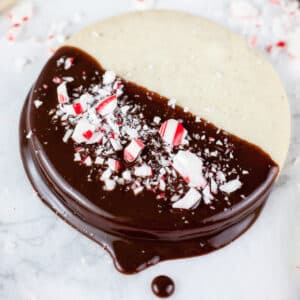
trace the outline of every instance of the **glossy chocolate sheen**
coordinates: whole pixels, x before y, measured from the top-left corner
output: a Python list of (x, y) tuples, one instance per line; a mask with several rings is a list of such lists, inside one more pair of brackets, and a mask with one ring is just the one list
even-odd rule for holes
[[(77, 48), (63, 47), (58, 50), (46, 65), (29, 94), (22, 112), (20, 126), (20, 144), (23, 163), (28, 176), (34, 188), (42, 200), (60, 216), (78, 230), (106, 248), (113, 258), (118, 270), (125, 273), (134, 273), (163, 260), (204, 254), (220, 248), (231, 242), (246, 230), (254, 222), (265, 202), (272, 186), (278, 174), (279, 168), (271, 158), (258, 147), (223, 131), (206, 121), (196, 123), (193, 115), (185, 112), (179, 107), (172, 109), (167, 104), (167, 99), (133, 83), (123, 80), (124, 94), (144, 107), (144, 117), (152, 120), (154, 116), (159, 116), (164, 120), (171, 118), (183, 120), (183, 124), (189, 133), (206, 133), (213, 138), (222, 138), (227, 137), (234, 146), (235, 159), (229, 162), (233, 166), (238, 165), (250, 172), (246, 176), (241, 175), (242, 188), (230, 195), (230, 202), (224, 200), (224, 194), (218, 192), (217, 197), (213, 210), (202, 201), (195, 210), (173, 210), (169, 201), (159, 200), (149, 190), (137, 195), (118, 187), (112, 191), (103, 191), (99, 180), (87, 181), (90, 170), (86, 167), (73, 162), (74, 148), (72, 141), (63, 144), (64, 128), (52, 122), (49, 111), (57, 106), (56, 84), (51, 81), (56, 76), (71, 76), (75, 80), (69, 83), (70, 87), (87, 86), (100, 81), (101, 76), (95, 76), (95, 72), (101, 75), (106, 71), (91, 57)], [(74, 57), (75, 65), (67, 70), (57, 67), (56, 61), (62, 56)], [(196, 149), (207, 148), (214, 150), (216, 146), (205, 141), (199, 140), (190, 145)], [(37, 110), (32, 102), (36, 99), (42, 99), (43, 105)], [(29, 140), (26, 136), (31, 130), (33, 134)], [(213, 163), (215, 158), (209, 158), (207, 163)]]

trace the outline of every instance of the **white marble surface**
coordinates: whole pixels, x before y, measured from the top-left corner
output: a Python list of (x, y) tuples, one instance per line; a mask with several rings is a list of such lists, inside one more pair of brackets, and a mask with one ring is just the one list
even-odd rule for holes
[[(110, 258), (99, 246), (82, 236), (63, 222), (39, 201), (33, 193), (23, 170), (19, 156), (18, 137), (18, 121), (21, 107), (27, 92), (47, 58), (47, 46), (40, 42), (45, 36), (54, 20), (60, 26), (64, 20), (72, 21), (64, 32), (71, 33), (96, 20), (130, 10), (134, 8), (133, 2), (128, 0), (43, 1), (35, 1), (36, 13), (28, 25), (29, 31), (23, 35), (14, 43), (8, 43), (4, 36), (10, 23), (4, 16), (0, 16), (0, 195), (0, 299), (8, 300), (97, 299), (113, 300), (128, 299), (155, 299), (150, 290), (150, 284), (153, 277), (162, 273), (172, 276), (176, 283), (176, 293), (172, 299), (240, 300), (247, 299), (297, 300), (300, 296), (300, 270), (295, 266), (300, 265), (300, 172), (299, 168), (300, 138), (300, 62), (289, 59), (285, 54), (269, 57), (282, 77), (289, 96), (293, 118), (293, 136), (287, 164), (260, 218), (250, 230), (235, 242), (222, 250), (203, 257), (166, 262), (153, 267), (137, 275), (125, 276), (118, 273), (114, 268)], [(245, 34), (249, 34), (248, 25), (234, 24), (229, 18), (228, 1), (216, 0), (158, 0), (155, 7), (178, 9), (205, 16)], [(276, 39), (267, 31), (262, 33), (261, 47), (267, 45), (267, 41)], [(265, 12), (269, 9), (267, 0), (261, 1), (257, 0), (256, 6)], [(273, 21), (267, 15), (263, 18), (266, 24)], [(21, 69), (21, 67), (28, 58), (32, 61)]]

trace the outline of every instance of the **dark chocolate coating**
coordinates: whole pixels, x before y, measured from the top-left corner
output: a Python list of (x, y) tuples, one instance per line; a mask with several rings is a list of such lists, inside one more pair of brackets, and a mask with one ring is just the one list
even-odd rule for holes
[[(78, 49), (70, 47), (62, 47), (57, 51), (44, 68), (29, 94), (21, 114), (20, 131), (20, 144), (23, 163), (28, 177), (41, 199), (63, 219), (88, 237), (102, 245), (111, 255), (118, 270), (125, 273), (136, 273), (162, 260), (206, 254), (227, 245), (245, 231), (256, 219), (268, 196), (271, 188), (278, 174), (279, 168), (269, 155), (256, 146), (228, 133), (221, 131), (211, 123), (204, 121), (196, 123), (193, 114), (183, 112), (182, 108), (171, 109), (167, 104), (167, 99), (133, 83), (123, 80), (125, 94), (143, 106), (145, 118), (159, 116), (163, 119), (182, 119), (184, 127), (191, 133), (207, 132), (210, 136), (218, 138), (226, 136), (235, 147), (235, 159), (229, 163), (250, 171), (246, 177), (241, 176), (243, 187), (230, 196), (230, 205), (224, 199), (225, 195), (219, 192), (216, 196), (215, 210), (202, 203), (195, 210), (174, 210), (167, 201), (157, 200), (152, 192), (146, 191), (136, 196), (130, 191), (126, 191), (119, 187), (109, 192), (103, 191), (100, 182), (96, 180), (88, 181), (87, 176), (91, 170), (73, 162), (74, 146), (72, 142), (62, 143), (64, 129), (51, 121), (49, 111), (57, 106), (56, 86), (52, 81), (53, 76), (72, 76), (75, 80), (70, 83), (70, 87), (87, 86), (100, 80), (95, 74), (97, 70), (102, 75), (105, 71), (92, 57)], [(68, 71), (57, 67), (56, 60), (63, 56), (74, 57), (76, 63)], [(213, 150), (216, 146), (200, 140), (191, 145), (195, 148), (207, 147)], [(37, 110), (32, 103), (36, 99), (41, 99), (44, 104)], [(31, 130), (33, 134), (31, 138), (27, 140), (26, 135)], [(87, 79), (81, 78), (84, 70)], [(189, 221), (183, 223), (182, 217)], [(47, 89), (42, 88), (46, 83)]]

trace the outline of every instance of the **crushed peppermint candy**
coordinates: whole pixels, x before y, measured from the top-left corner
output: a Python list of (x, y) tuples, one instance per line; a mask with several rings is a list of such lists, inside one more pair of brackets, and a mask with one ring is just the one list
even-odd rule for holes
[[(65, 143), (73, 142), (74, 148), (74, 156), (71, 160), (96, 172), (99, 183), (105, 191), (112, 191), (118, 187), (122, 187), (136, 195), (149, 191), (153, 193), (158, 200), (169, 201), (171, 208), (176, 209), (190, 210), (194, 209), (199, 205), (207, 205), (212, 211), (219, 195), (224, 193), (228, 196), (242, 187), (242, 182), (235, 176), (244, 177), (248, 171), (231, 167), (228, 162), (235, 159), (233, 151), (234, 145), (229, 143), (227, 133), (216, 128), (217, 138), (208, 135), (204, 132), (191, 133), (191, 128), (181, 119), (163, 117), (163, 115), (145, 116), (143, 104), (138, 102), (139, 95), (129, 98), (123, 92), (123, 83), (113, 71), (107, 71), (102, 76), (99, 72), (95, 78), (99, 78), (86, 89), (81, 86), (73, 88), (67, 83), (75, 80), (70, 76), (55, 76), (50, 83), (55, 85), (57, 90), (57, 106), (51, 114), (54, 124), (60, 123), (65, 129), (65, 133), (61, 140)], [(57, 61), (57, 67), (68, 72), (76, 62), (72, 57), (63, 57)], [(176, 99), (170, 99), (168, 104), (172, 109), (176, 109)], [(192, 117), (199, 127), (203, 123), (199, 117)], [(208, 145), (204, 148), (200, 149), (197, 143), (204, 143)], [(152, 99), (150, 92), (146, 98)], [(42, 101), (34, 103), (38, 107)], [(227, 207), (230, 202), (225, 200)], [(81, 75), (86, 78), (85, 72)]]
[(199, 202), (201, 198), (201, 194), (194, 188), (192, 188), (184, 195), (185, 196), (174, 203), (172, 205), (173, 208), (186, 209), (188, 209), (195, 208), (195, 207)]
[(220, 188), (221, 191), (226, 193), (228, 194), (232, 193), (241, 188), (242, 184), (239, 179), (233, 179), (235, 180), (231, 180), (221, 185)]
[(187, 132), (183, 125), (176, 120), (172, 119), (169, 119), (162, 124), (160, 128), (159, 133), (164, 141), (169, 144), (173, 146), (177, 146), (183, 143), (186, 136)]
[(34, 104), (37, 109), (44, 103), (38, 99), (36, 99), (35, 101), (34, 99)]

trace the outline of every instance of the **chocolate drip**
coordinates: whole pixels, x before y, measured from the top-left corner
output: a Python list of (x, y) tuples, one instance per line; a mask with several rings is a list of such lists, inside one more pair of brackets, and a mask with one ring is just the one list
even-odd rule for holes
[[(78, 49), (70, 47), (63, 47), (58, 50), (47, 64), (29, 94), (21, 114), (20, 131), (20, 141), (22, 160), (29, 179), (42, 200), (62, 218), (78, 230), (104, 247), (111, 255), (118, 270), (125, 273), (135, 273), (164, 260), (205, 254), (225, 246), (244, 232), (256, 219), (268, 196), (279, 170), (277, 164), (264, 152), (258, 147), (224, 131), (204, 120), (198, 123), (193, 115), (185, 112), (178, 105), (174, 109), (167, 105), (167, 99), (133, 83), (123, 80), (125, 95), (143, 108), (144, 118), (151, 121), (157, 115), (163, 120), (172, 118), (182, 120), (184, 126), (190, 134), (204, 133), (215, 139), (227, 139), (234, 147), (235, 158), (227, 162), (230, 166), (250, 171), (247, 175), (239, 174), (243, 185), (239, 190), (231, 194), (229, 198), (223, 193), (219, 192), (212, 207), (202, 202), (194, 210), (175, 210), (166, 199), (157, 199), (154, 194), (147, 190), (137, 195), (118, 186), (112, 191), (104, 191), (95, 175), (91, 181), (87, 179), (90, 174), (89, 168), (73, 162), (74, 148), (73, 142), (63, 143), (64, 128), (53, 122), (49, 113), (57, 104), (56, 85), (52, 80), (55, 76), (75, 78), (69, 85), (72, 89), (81, 86), (85, 88), (99, 81), (105, 70), (90, 56)], [(216, 145), (200, 139), (192, 141), (190, 148), (216, 150)], [(73, 57), (75, 62), (72, 68), (66, 70), (57, 66), (57, 60), (62, 57)], [(34, 99), (40, 99), (44, 104), (37, 109), (34, 105)], [(214, 163), (215, 158), (207, 158), (207, 164)], [(152, 154), (146, 150), (145, 154), (150, 159)], [(28, 132), (32, 132), (32, 137), (26, 138)]]
[(173, 294), (175, 289), (175, 285), (172, 279), (167, 276), (163, 275), (162, 275), (155, 277), (152, 282), (152, 290), (155, 295), (162, 298), (166, 298), (171, 296)]

